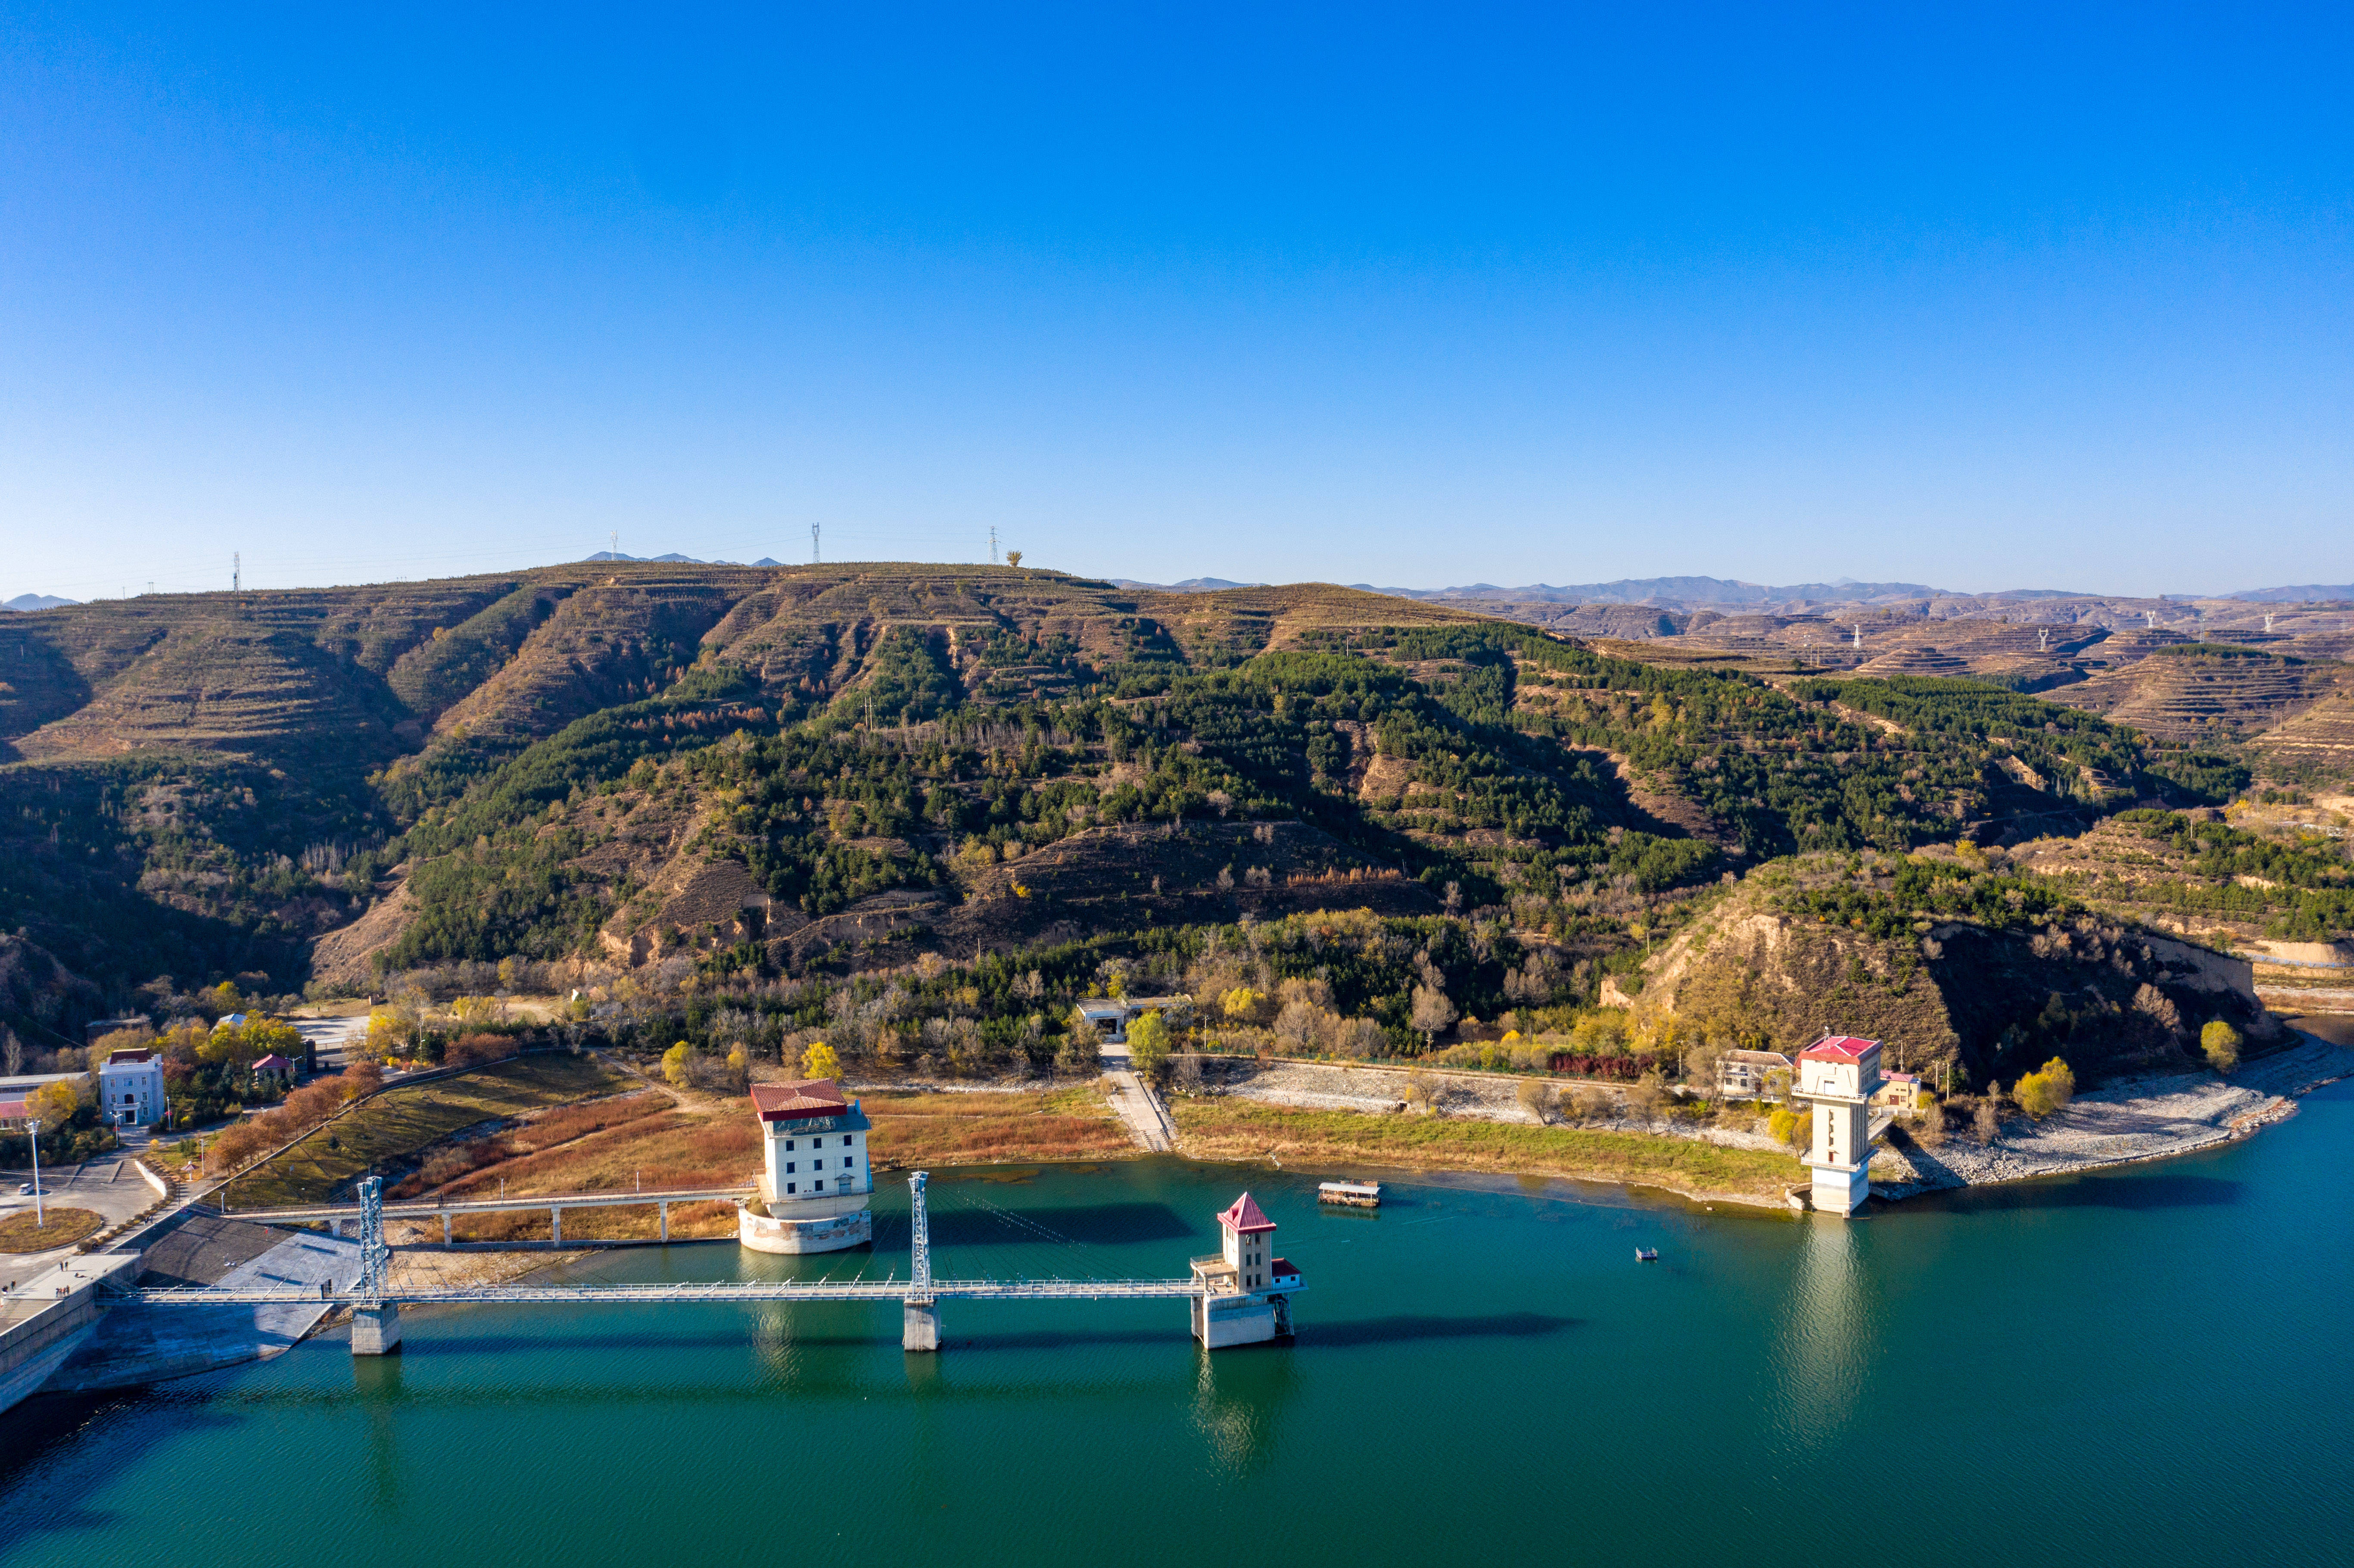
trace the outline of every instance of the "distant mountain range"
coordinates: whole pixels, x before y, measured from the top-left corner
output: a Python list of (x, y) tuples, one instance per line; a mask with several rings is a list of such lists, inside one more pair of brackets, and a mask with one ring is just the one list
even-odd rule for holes
[(0, 610), (27, 612), (69, 606), (80, 602), (64, 598), (27, 593), (0, 603)]
[[(742, 566), (748, 563), (723, 560), (706, 560), (673, 552), (650, 557), (642, 557), (609, 551), (591, 554), (585, 559), (594, 562), (607, 561), (733, 566)], [(778, 567), (785, 564), (770, 557), (764, 556), (748, 565), (756, 567)]]
[(2289, 603), (2347, 600), (2354, 600), (2354, 584), (2330, 586), (2310, 585), (2257, 589), (2224, 596), (2236, 600), (2272, 603)]
[(1168, 584), (1155, 583), (1134, 579), (1116, 578), (1108, 579), (1119, 588), (1150, 591), (1203, 592), (1266, 586), (1260, 583), (1248, 583), (1207, 577), (1199, 577)]

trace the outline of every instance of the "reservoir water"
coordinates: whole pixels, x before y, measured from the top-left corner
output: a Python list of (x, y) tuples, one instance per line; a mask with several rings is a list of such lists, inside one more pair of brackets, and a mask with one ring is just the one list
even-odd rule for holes
[[(2257, 1139), (2171, 1163), (1905, 1204), (1855, 1224), (1709, 1211), (1566, 1183), (1395, 1181), (1380, 1213), (1319, 1212), (1311, 1174), (1166, 1161), (934, 1174), (937, 1270), (943, 1275), (1175, 1276), (1215, 1242), (1212, 1215), (1246, 1184), (1280, 1226), (1278, 1249), (1306, 1271), (1296, 1343), (1204, 1354), (1187, 1338), (1182, 1303), (944, 1303), (944, 1353), (904, 1356), (896, 1306), (414, 1311), (403, 1356), (355, 1363), (332, 1335), (265, 1365), (101, 1401), (35, 1401), (0, 1419), (0, 1562), (26, 1566), (158, 1560), (183, 1568), (305, 1562), (336, 1564), (1193, 1563), (1235, 1555), (1301, 1567), (1448, 1562), (1824, 1564), (1886, 1557), (1933, 1564), (2347, 1563), (2354, 1383), (2348, 1324), (2354, 1234), (2343, 1179), (2354, 1149), (2354, 1086), (2338, 1085)], [(905, 1190), (891, 1192), (872, 1253), (788, 1261), (704, 1245), (605, 1255), (570, 1271), (580, 1281), (907, 1267)]]

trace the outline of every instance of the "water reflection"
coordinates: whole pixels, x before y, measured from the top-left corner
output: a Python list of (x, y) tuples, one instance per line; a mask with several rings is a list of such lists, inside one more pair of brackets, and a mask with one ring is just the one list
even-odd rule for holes
[(402, 1402), (403, 1354), (350, 1357), (356, 1400), (367, 1414), (367, 1454), (370, 1501), (377, 1513), (387, 1520), (398, 1519), (404, 1510), (396, 1413)]
[(1840, 1436), (1854, 1418), (1867, 1369), (1876, 1351), (1876, 1325), (1870, 1287), (1857, 1258), (1860, 1239), (1858, 1223), (1813, 1214), (1800, 1229), (1800, 1248), (1776, 1339), (1776, 1361), (1780, 1389), (1780, 1422), (1800, 1445), (1821, 1448)]
[(1298, 1390), (1291, 1346), (1279, 1341), (1265, 1345), (1234, 1347), (1214, 1352), (1195, 1344), (1196, 1384), (1192, 1415), (1216, 1467), (1229, 1478), (1253, 1473), (1266, 1467), (1274, 1453), (1278, 1416)]

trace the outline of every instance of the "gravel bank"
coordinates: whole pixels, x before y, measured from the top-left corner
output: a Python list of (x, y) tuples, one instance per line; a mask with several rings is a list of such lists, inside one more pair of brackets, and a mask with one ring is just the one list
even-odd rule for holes
[[(2296, 1096), (2354, 1074), (2354, 1051), (2305, 1034), (2298, 1045), (2252, 1063), (2225, 1079), (2208, 1072), (2154, 1077), (2123, 1083), (2079, 1096), (2070, 1107), (2039, 1124), (2014, 1118), (1991, 1144), (1982, 1145), (1963, 1132), (1949, 1133), (1939, 1149), (1892, 1148), (1875, 1161), (1874, 1194), (1895, 1199), (1925, 1192), (2056, 1175), (2174, 1156), (2240, 1139), (2294, 1112)], [(1883, 1184), (1877, 1174), (1883, 1165), (1894, 1168), (1894, 1180)]]
[[(1202, 1093), (1232, 1095), (1278, 1106), (1377, 1114), (1400, 1113), (1405, 1108), (1405, 1071), (1277, 1060), (1256, 1067), (1241, 1061), (1230, 1065), (1211, 1059)], [(1433, 1072), (1429, 1075), (1438, 1086), (1437, 1109), (1446, 1116), (1533, 1125), (1540, 1119), (1518, 1103), (1519, 1077)], [(1653, 1122), (1628, 1113), (1621, 1097), (1617, 1116), (1576, 1123), (1601, 1130), (1646, 1133), (1755, 1150), (1775, 1150), (1785, 1147), (1760, 1133), (1714, 1127), (1698, 1128), (1666, 1117)], [(1564, 1093), (1594, 1086), (1561, 1081)]]
[[(2038, 1178), (2174, 1156), (2236, 1139), (2294, 1113), (2297, 1095), (2354, 1074), (2354, 1051), (2306, 1033), (2297, 1045), (2250, 1064), (2228, 1078), (2200, 1072), (2139, 1079), (2086, 1093), (2041, 1124), (2013, 1118), (1990, 1145), (1956, 1130), (1932, 1151), (1901, 1139), (1884, 1147), (1873, 1161), (1875, 1196), (1896, 1199), (1933, 1191)], [(1263, 1065), (1214, 1063), (1201, 1091), (1304, 1108), (1394, 1115), (1405, 1109), (1405, 1071), (1278, 1061)], [(1435, 1072), (1441, 1109), (1448, 1116), (1522, 1123), (1537, 1120), (1517, 1102), (1518, 1079)], [(1649, 1122), (1623, 1112), (1618, 1117), (1581, 1125), (1762, 1150), (1783, 1148), (1761, 1131), (1693, 1126), (1669, 1118)], [(1793, 1185), (1805, 1175), (1793, 1158)]]

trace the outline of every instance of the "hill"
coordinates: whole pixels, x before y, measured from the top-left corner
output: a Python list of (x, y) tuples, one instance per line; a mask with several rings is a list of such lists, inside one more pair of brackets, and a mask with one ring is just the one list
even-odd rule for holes
[(1647, 963), (1635, 980), (1634, 1017), (1655, 1034), (1669, 1019), (1692, 1038), (1794, 1052), (1829, 1029), (1899, 1043), (1892, 1066), (1939, 1077), (1950, 1067), (1956, 1086), (2013, 1081), (2057, 1054), (2088, 1081), (2126, 1072), (2195, 1068), (2199, 1027), (2220, 1017), (2262, 1043), (2285, 1033), (2254, 1001), (2246, 964), (2099, 916), (2037, 880), (1989, 867), (1981, 856), (1866, 856), (1804, 857), (1773, 866), (1708, 911)]
[[(0, 929), (16, 929), (40, 996), (13, 1014), (60, 1044), (89, 1017), (233, 978), (245, 989), (482, 984), (497, 960), (561, 966), (567, 985), (642, 977), (643, 995), (782, 997), (832, 977), (935, 962), (1094, 965), (1192, 951), (1231, 932), (1351, 911), (1386, 923), (1406, 954), (1424, 949), (1461, 1007), (1591, 1005), (1602, 980), (1670, 938), (1714, 886), (1782, 856), (2027, 840), (2081, 830), (2126, 807), (2221, 801), (2247, 782), (2246, 767), (1999, 686), (1921, 676), (1922, 653), (1874, 678), (1704, 648), (1684, 636), (1585, 643), (1440, 604), (1316, 584), (1161, 592), (1028, 569), (874, 564), (773, 568), (604, 561), (517, 574), (348, 588), (114, 600), (1, 622)], [(1988, 625), (1989, 646), (2026, 658), (2025, 630)], [(981, 1011), (1009, 1029), (1028, 1013), (1003, 998)], [(1437, 927), (1454, 929), (1474, 957), (1447, 960)], [(1401, 1012), (1384, 1022), (1400, 1047), (1416, 1038)]]

